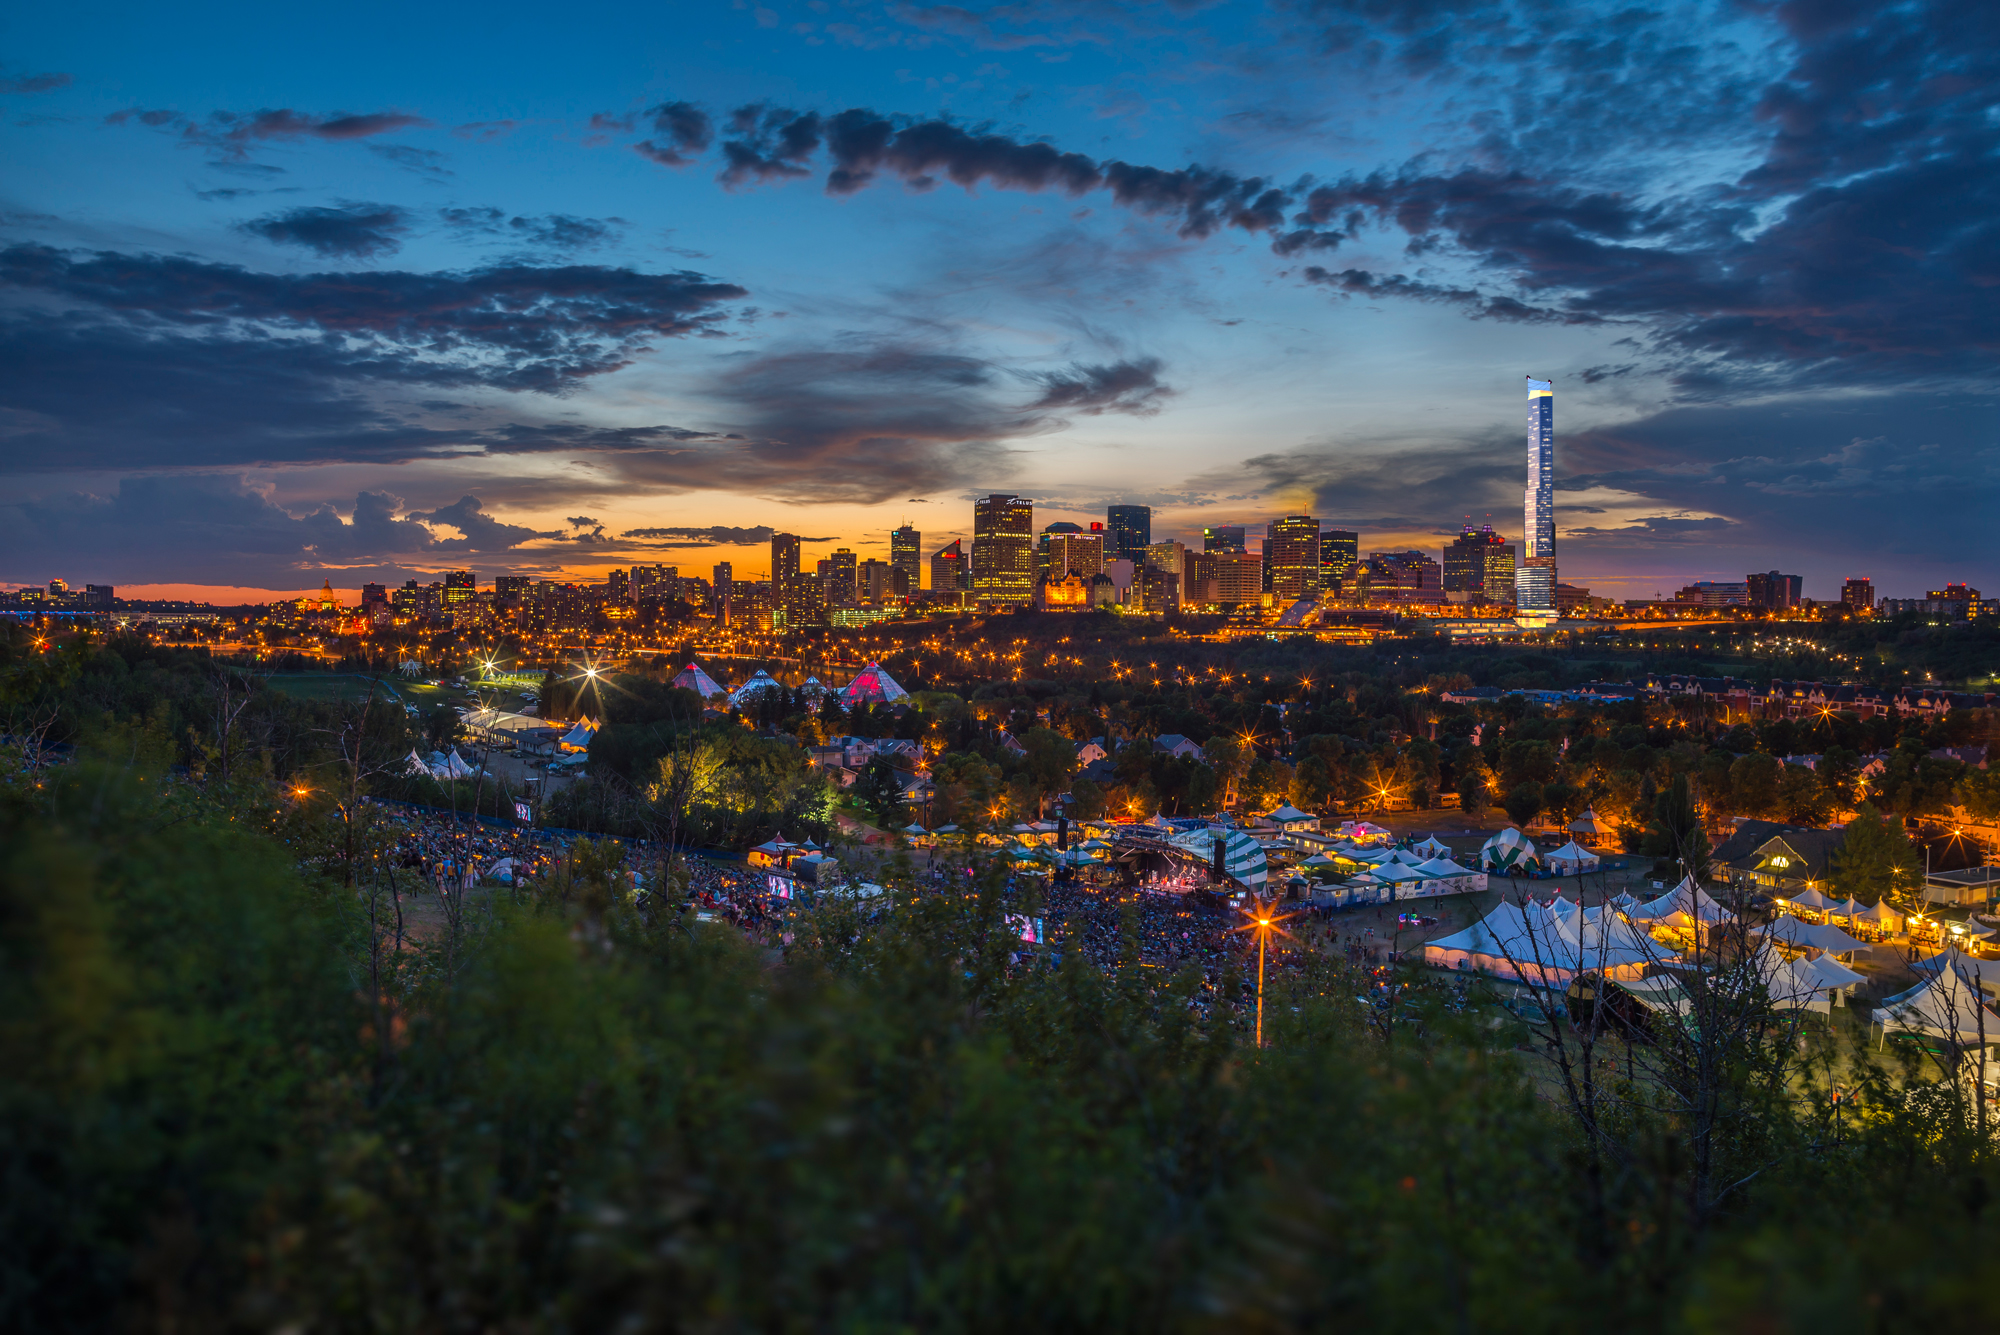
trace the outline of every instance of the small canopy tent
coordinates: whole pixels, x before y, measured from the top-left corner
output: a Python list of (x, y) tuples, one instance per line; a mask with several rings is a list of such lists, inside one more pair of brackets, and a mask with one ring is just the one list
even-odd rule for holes
[(892, 703), (909, 698), (908, 694), (878, 663), (871, 661), (840, 693), (844, 705)]
[(1545, 862), (1549, 869), (1565, 875), (1579, 875), (1597, 870), (1600, 864), (1598, 856), (1572, 840), (1563, 846), (1545, 855)]
[(587, 750), (597, 728), (588, 718), (580, 721), (560, 740), (560, 747), (565, 750), (576, 751)]
[(676, 687), (693, 691), (705, 701), (721, 696), (729, 696), (729, 691), (718, 683), (695, 662), (691, 661), (673, 679), (671, 684)]
[(1984, 960), (1960, 951), (1954, 947), (1948, 947), (1938, 953), (1911, 963), (1910, 968), (1921, 977), (1935, 978), (1948, 969), (1955, 970), (1966, 980), (1978, 983), (1986, 988), (2000, 990), (2000, 961)]
[(1850, 899), (1848, 905), (1853, 906), (1851, 911), (1841, 914), (1856, 923), (1867, 925), (1884, 932), (1900, 931), (1907, 924), (1906, 916), (1888, 905), (1885, 901), (1863, 908)]
[(412, 748), (404, 767), (407, 774), (418, 776), (429, 776), (432, 771), (431, 765)]
[(1810, 948), (1837, 955), (1846, 954), (1865, 948), (1865, 944), (1834, 925), (1811, 923), (1789, 916), (1781, 916), (1761, 929), (1768, 939), (1797, 948)]
[(1427, 859), (1450, 859), (1454, 856), (1452, 849), (1434, 837), (1428, 837), (1421, 842), (1412, 845), (1410, 851), (1420, 855)]
[(1479, 850), (1479, 861), (1483, 869), (1489, 871), (1506, 871), (1527, 866), (1538, 860), (1538, 854), (1534, 844), (1517, 828), (1509, 826), (1492, 837)]
[(1834, 906), (1834, 901), (1831, 901), (1815, 889), (1809, 887), (1785, 901), (1795, 906), (1817, 912), (1825, 912)]
[(1594, 810), (1586, 809), (1579, 817), (1568, 825), (1567, 829), (1573, 838), (1600, 838), (1608, 835), (1609, 829), (1598, 817)]

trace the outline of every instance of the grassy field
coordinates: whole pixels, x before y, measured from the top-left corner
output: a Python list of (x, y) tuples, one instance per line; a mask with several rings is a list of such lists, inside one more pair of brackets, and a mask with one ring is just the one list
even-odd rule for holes
[[(270, 674), (263, 679), (272, 688), (302, 699), (358, 701), (366, 697), (373, 679), (355, 674), (304, 673), (300, 674)], [(423, 695), (436, 696), (444, 694), (440, 689), (396, 685), (385, 679), (379, 685), (386, 698), (407, 700), (412, 703), (423, 703)]]

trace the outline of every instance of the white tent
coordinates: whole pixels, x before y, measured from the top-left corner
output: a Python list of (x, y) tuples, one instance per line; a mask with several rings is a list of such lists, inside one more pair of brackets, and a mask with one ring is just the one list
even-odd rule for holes
[(1641, 902), (1627, 892), (1622, 891), (1607, 902), (1610, 906), (1622, 912), (1636, 907)]
[(1829, 900), (1815, 889), (1809, 887), (1790, 898), (1787, 902), (1813, 911), (1824, 912), (1833, 906), (1834, 901)]
[(1601, 862), (1596, 854), (1582, 847), (1573, 840), (1545, 855), (1544, 859), (1550, 870), (1567, 875), (1577, 875), (1597, 870)]
[(412, 775), (427, 776), (432, 773), (432, 766), (413, 749), (408, 758), (405, 765), (405, 772)]
[(1266, 815), (1265, 819), (1282, 826), (1301, 822), (1316, 823), (1318, 818), (1310, 813), (1304, 812), (1289, 804), (1285, 804)]
[(1853, 920), (1865, 911), (1857, 899), (1850, 897), (1845, 900), (1827, 900), (1826, 910), (1829, 914)]
[(1534, 844), (1517, 828), (1509, 826), (1484, 843), (1479, 851), (1479, 859), (1482, 869), (1489, 871), (1504, 871), (1523, 866), (1538, 860), (1538, 854)]
[(1827, 953), (1802, 962), (1804, 967), (1810, 969), (1826, 988), (1835, 989), (1850, 987), (1864, 981), (1866, 976), (1840, 963)]
[(1936, 977), (1948, 968), (1956, 970), (1963, 978), (1989, 987), (2000, 988), (2000, 961), (1984, 960), (1970, 955), (1949, 946), (1936, 954), (1911, 963), (1910, 968), (1921, 977)]
[(1812, 948), (1838, 955), (1865, 948), (1865, 944), (1832, 924), (1814, 924), (1789, 916), (1781, 916), (1759, 930), (1769, 939), (1797, 948)]
[(572, 750), (583, 750), (589, 748), (596, 727), (587, 719), (580, 721), (560, 740), (561, 748)]
[(1664, 959), (1656, 945), (1615, 915), (1601, 914), (1591, 921), (1571, 905), (1568, 913), (1534, 904), (1523, 907), (1504, 900), (1482, 920), (1459, 932), (1425, 944), (1425, 961), (1437, 967), (1473, 969), (1542, 984), (1566, 982), (1580, 972), (1601, 972), (1604, 976), (1621, 981), (1640, 977), (1647, 966)]
[(1691, 919), (1710, 924), (1733, 921), (1735, 915), (1720, 905), (1699, 886), (1690, 875), (1670, 892), (1630, 909), (1627, 916), (1636, 921), (1661, 921), (1678, 912)]
[(730, 695), (730, 703), (732, 707), (740, 707), (749, 703), (759, 695), (767, 691), (784, 691), (784, 686), (763, 669), (759, 669)]
[(454, 747), (446, 755), (444, 767), (449, 778), (462, 779), (475, 777), (480, 771), (466, 762)]
[(1874, 1022), (1883, 1025), (1885, 1033), (1894, 1030), (1944, 1037), (1962, 1043), (1980, 1043), (1983, 1033), (1985, 1043), (2000, 1042), (2000, 1018), (1987, 1008), (1972, 983), (1954, 968), (1945, 968), (1910, 990), (1888, 998), (1873, 1013)]
[(1411, 851), (1430, 859), (1449, 859), (1453, 857), (1453, 850), (1433, 836), (1419, 843), (1412, 845)]
[[(1853, 922), (1870, 924), (1885, 932), (1894, 932), (1902, 929), (1906, 925), (1907, 917), (1883, 901), (1866, 908), (1860, 908), (1848, 915)], [(1848, 904), (1855, 903), (1849, 899)]]

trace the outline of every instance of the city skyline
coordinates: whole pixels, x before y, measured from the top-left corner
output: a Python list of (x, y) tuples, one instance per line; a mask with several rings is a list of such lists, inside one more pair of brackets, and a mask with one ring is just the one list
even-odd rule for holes
[(1551, 520), (1563, 577), (1621, 597), (1782, 567), (1823, 600), (1863, 573), (1888, 589), (2000, 578), (1983, 529), (2000, 502), (1990, 367), (2000, 334), (1983, 267), (2000, 211), (2000, 126), (1987, 111), (1994, 15), (1945, 0), (1885, 11), (1753, 10), (1714, 0), (1640, 13), (1589, 3), (1440, 10), (1348, 4), (974, 9), (773, 3), (629, 14), (614, 45), (503, 3), (471, 27), (441, 14), (402, 16), (393, 42), (278, 11), (249, 24), (204, 6), (87, 25), (59, 8), (18, 15), (0, 85), (9, 175), (0, 244), (0, 585), (68, 578), (211, 597), (393, 582), (458, 566), (588, 578), (645, 560), (744, 567), (770, 528), (886, 560), (896, 524), (971, 541), (970, 502), (994, 491), (1031, 497), (1042, 522), (1103, 520), (1110, 505), (1150, 505), (1154, 543), (1306, 513), (1379, 549), (1440, 551), (1470, 514), (1517, 541), (1519, 377), (1559, 382), (1564, 399)]

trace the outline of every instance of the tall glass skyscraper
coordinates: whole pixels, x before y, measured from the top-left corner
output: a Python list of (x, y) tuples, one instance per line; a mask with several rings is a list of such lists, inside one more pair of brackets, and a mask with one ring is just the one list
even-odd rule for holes
[(993, 494), (974, 502), (974, 534), (971, 554), (972, 592), (980, 603), (1025, 604), (1033, 600), (1036, 573), (1031, 500), (1007, 494)]
[(893, 568), (904, 571), (907, 581), (906, 588), (909, 594), (914, 594), (922, 588), (922, 576), (921, 533), (906, 523), (891, 532), (891, 553), (890, 564)]
[(1515, 575), (1517, 619), (1524, 624), (1551, 624), (1557, 616), (1554, 510), (1554, 435), (1552, 382), (1527, 378), (1529, 408), (1527, 440), (1527, 485), (1524, 495), (1524, 533), (1521, 558)]
[(1107, 557), (1111, 559), (1130, 559), (1137, 563), (1143, 558), (1144, 551), (1151, 543), (1151, 510), (1149, 506), (1135, 505), (1112, 505), (1107, 507), (1107, 529), (1112, 536), (1107, 543)]

